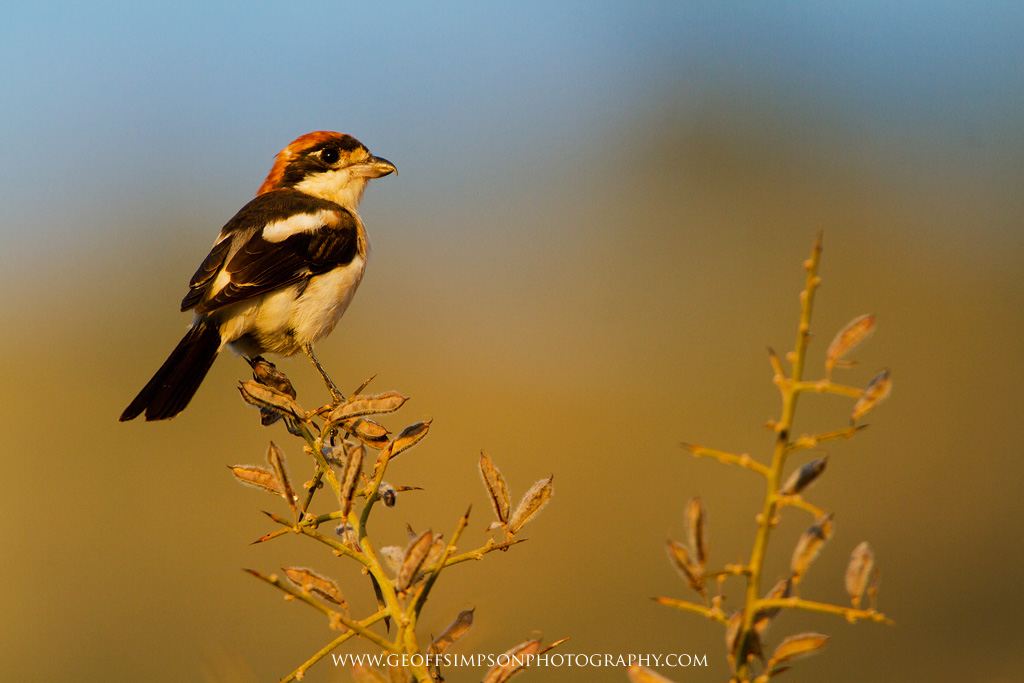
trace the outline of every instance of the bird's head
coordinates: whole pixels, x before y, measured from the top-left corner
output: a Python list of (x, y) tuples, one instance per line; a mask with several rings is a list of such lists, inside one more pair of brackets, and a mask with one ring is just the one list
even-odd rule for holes
[(277, 155), (275, 163), (266, 179), (259, 189), (257, 195), (279, 189), (290, 188), (334, 202), (353, 211), (357, 208), (367, 182), (371, 179), (387, 175), (397, 170), (393, 164), (385, 159), (373, 156), (365, 146), (350, 135), (327, 131), (315, 131), (297, 138)]

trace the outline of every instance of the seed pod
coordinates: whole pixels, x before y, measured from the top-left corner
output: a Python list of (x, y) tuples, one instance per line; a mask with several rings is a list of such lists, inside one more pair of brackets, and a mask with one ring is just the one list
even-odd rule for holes
[(397, 411), (408, 399), (396, 391), (389, 391), (376, 396), (355, 395), (350, 398), (331, 412), (328, 419), (332, 422), (338, 422), (356, 417)]
[[(753, 627), (761, 637), (764, 635), (772, 620), (781, 612), (781, 608), (776, 607), (759, 611), (755, 616)], [(765, 595), (765, 599), (778, 599), (790, 597), (792, 590), (792, 580), (788, 577), (777, 582)]]
[(341, 498), (343, 518), (347, 518), (351, 511), (356, 487), (361, 471), (365, 450), (364, 446), (360, 445), (349, 450), (345, 461), (345, 465), (340, 483)]
[(708, 548), (705, 530), (705, 512), (700, 497), (693, 497), (687, 507), (687, 518), (690, 546), (696, 557), (697, 563), (702, 571), (706, 564), (708, 553)]
[(845, 575), (845, 584), (847, 592), (851, 597), (853, 606), (857, 608), (871, 578), (874, 567), (874, 555), (867, 541), (859, 544), (853, 551)]
[(272, 410), (287, 416), (304, 418), (304, 412), (292, 397), (273, 388), (253, 380), (248, 380), (240, 384), (239, 390), (245, 402), (255, 406)]
[(285, 498), (294, 513), (296, 510), (296, 496), (290, 483), (285, 464), (285, 460), (283, 452), (272, 442), (270, 442), (267, 459), (281, 488), (283, 497)]
[(780, 490), (781, 495), (794, 495), (801, 492), (814, 482), (825, 469), (828, 459), (828, 455), (805, 464), (800, 468), (792, 473)]
[(264, 468), (252, 465), (238, 465), (234, 466), (229, 466), (234, 476), (242, 483), (279, 495), (284, 496), (283, 491), (273, 473)]
[(505, 664), (497, 664), (488, 671), (481, 683), (504, 683), (523, 668), (530, 655), (536, 655), (540, 649), (540, 639), (533, 639), (527, 641), (523, 641), (496, 658), (498, 662), (505, 662)]
[(343, 427), (356, 438), (363, 443), (377, 450), (384, 448), (389, 442), (387, 438), (388, 430), (378, 423), (362, 418), (353, 418), (342, 423)]
[(472, 626), (474, 609), (461, 611), (454, 620), (446, 627), (444, 631), (431, 642), (429, 649), (430, 654), (442, 654), (457, 640), (467, 633)]
[(324, 445), (321, 452), (325, 459), (329, 464), (343, 469), (345, 465), (345, 453), (343, 448), (330, 445)]
[(358, 661), (352, 668), (353, 680), (357, 683), (388, 683), (387, 679), (377, 671), (364, 665)]
[(393, 572), (397, 575), (401, 568), (405, 556), (405, 552), (403, 548), (396, 546), (386, 546), (381, 548), (379, 552)]
[(826, 644), (829, 636), (821, 634), (809, 633), (804, 633), (788, 637), (782, 641), (770, 658), (767, 669), (772, 670), (776, 665), (788, 662), (800, 657), (807, 656), (814, 653)]
[(548, 478), (537, 482), (529, 489), (513, 514), (509, 526), (509, 534), (515, 534), (534, 516), (546, 505), (553, 492), (553, 475)]
[[(389, 664), (388, 672), (389, 676), (387, 683), (413, 683), (412, 679), (406, 670), (397, 663)], [(441, 683), (443, 683), (443, 679), (441, 679)]]
[(692, 589), (702, 594), (705, 592), (703, 574), (703, 568), (694, 561), (690, 556), (685, 546), (675, 541), (670, 539), (667, 543), (668, 556), (673, 565)]
[(285, 374), (276, 368), (275, 364), (267, 360), (260, 355), (253, 359), (246, 357), (245, 359), (252, 369), (253, 379), (260, 383), (270, 387), (294, 399), (296, 398), (297, 394), (292, 384)]
[(393, 440), (392, 451), (390, 456), (392, 459), (402, 452), (412, 447), (425, 437), (429, 429), (431, 422), (427, 421), (414, 424), (406, 428)]
[(282, 569), (290, 581), (306, 592), (314, 593), (335, 604), (347, 609), (346, 603), (338, 586), (331, 580), (316, 573), (308, 568), (291, 567)]
[(798, 583), (820, 551), (825, 541), (832, 535), (833, 527), (833, 514), (829, 513), (816, 521), (799, 539), (793, 554), (791, 565), (792, 580), (794, 584)]
[(874, 331), (874, 315), (866, 314), (853, 319), (837, 333), (827, 350), (825, 363), (826, 371), (830, 374), (833, 367), (842, 367), (840, 360), (850, 351), (858, 345)]
[(875, 376), (868, 385), (863, 394), (858, 400), (855, 405), (851, 417), (851, 421), (855, 422), (872, 409), (876, 404), (880, 402), (888, 396), (892, 387), (889, 370), (886, 370)]
[(744, 617), (744, 610), (733, 612), (728, 621), (726, 628), (726, 642), (729, 661), (735, 666), (746, 663), (755, 656), (763, 659), (762, 650), (759, 637), (756, 631), (752, 629), (746, 633), (745, 637), (741, 634)]
[(499, 521), (505, 523), (509, 520), (510, 502), (506, 484), (500, 472), (485, 453), (481, 452), (479, 467), (486, 488)]
[(397, 579), (397, 588), (401, 591), (405, 591), (411, 584), (423, 565), (434, 540), (431, 530), (426, 530), (410, 543), (405, 552)]
[(335, 527), (334, 532), (346, 545), (354, 550), (360, 551), (359, 535), (354, 525), (344, 522)]

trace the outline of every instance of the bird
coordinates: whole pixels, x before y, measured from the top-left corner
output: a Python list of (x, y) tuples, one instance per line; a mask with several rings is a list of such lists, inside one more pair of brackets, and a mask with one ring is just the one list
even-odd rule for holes
[(181, 311), (194, 311), (195, 317), (188, 330), (171, 354), (119, 417), (123, 423), (144, 414), (147, 422), (175, 417), (189, 404), (219, 353), (227, 346), (252, 363), (266, 352), (288, 357), (301, 352), (309, 356), (336, 399), (340, 396), (313, 353), (313, 345), (333, 330), (352, 300), (364, 273), (368, 254), (367, 232), (357, 210), (369, 180), (398, 172), (390, 161), (374, 155), (353, 136), (331, 131), (314, 131), (297, 138), (276, 155), (275, 163), (254, 197), (224, 225), (210, 252), (190, 280), (188, 291), (181, 303)]

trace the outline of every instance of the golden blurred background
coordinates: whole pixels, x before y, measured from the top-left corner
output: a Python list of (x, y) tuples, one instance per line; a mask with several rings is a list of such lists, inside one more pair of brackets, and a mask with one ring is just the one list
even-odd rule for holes
[[(515, 496), (553, 472), (556, 497), (525, 532), (530, 542), (444, 573), (424, 616), (423, 630), (437, 634), (459, 610), (476, 607), (476, 624), (457, 652), (498, 653), (534, 633), (568, 640), (563, 653), (706, 653), (709, 667), (661, 671), (677, 681), (727, 681), (723, 634), (713, 623), (651, 603), (652, 595), (692, 598), (664, 556), (667, 537), (683, 538), (685, 501), (700, 493), (708, 511), (712, 562), (740, 562), (749, 552), (761, 491), (754, 475), (687, 455), (683, 441), (766, 457), (771, 443), (762, 423), (779, 413), (765, 347), (792, 348), (805, 258), (819, 229), (825, 246), (809, 373), (817, 373), (831, 335), (855, 315), (873, 312), (879, 328), (840, 379), (863, 386), (880, 368), (891, 368), (895, 389), (856, 440), (828, 445), (829, 469), (807, 497), (836, 514), (836, 532), (803, 585), (804, 597), (843, 602), (842, 573), (853, 546), (869, 539), (882, 572), (880, 608), (898, 622), (893, 628), (814, 615), (783, 615), (768, 643), (803, 629), (832, 634), (824, 653), (796, 664), (791, 681), (1013, 681), (1024, 667), (1021, 427), (1024, 379), (1023, 12), (1016, 4), (545, 4), (352, 7), (342, 3), (139, 6), (55, 3), (0, 9), (3, 152), (0, 158), (0, 307), (3, 323), (0, 449), (5, 486), (0, 574), (0, 678), (51, 681), (275, 681), (329, 640), (323, 620), (240, 571), (305, 563), (338, 578), (357, 611), (373, 605), (364, 579), (296, 538), (250, 547), (271, 525), (259, 511), (283, 506), (235, 483), (224, 465), (262, 461), (270, 438), (286, 449), (294, 478), (307, 479), (311, 466), (281, 426), (264, 429), (233, 387), (249, 375), (242, 360), (222, 355), (189, 409), (171, 422), (118, 424), (117, 415), (175, 345), (190, 318), (176, 307), (220, 226), (254, 193), (277, 150), (301, 133), (325, 127), (351, 133), (398, 166), (399, 175), (373, 182), (362, 205), (374, 252), (356, 301), (318, 355), (345, 390), (376, 373), (371, 389), (396, 389), (412, 398), (389, 426), (433, 418), (431, 436), (388, 470), (393, 483), (425, 487), (375, 515), (374, 534), (404, 544), (404, 524), (449, 531), (470, 503), (474, 512), (466, 544), (481, 541), (491, 514), (476, 466), (481, 448), (501, 467)], [(799, 431), (845, 427), (849, 403), (808, 395), (800, 404)], [(625, 681), (624, 670), (549, 668), (521, 673), (520, 681)], [(807, 516), (790, 510), (774, 538), (768, 579), (783, 570)], [(309, 364), (302, 358), (280, 362), (310, 406), (326, 397)], [(344, 681), (351, 675), (324, 662), (305, 680)], [(476, 681), (483, 672), (452, 668), (450, 681)]]

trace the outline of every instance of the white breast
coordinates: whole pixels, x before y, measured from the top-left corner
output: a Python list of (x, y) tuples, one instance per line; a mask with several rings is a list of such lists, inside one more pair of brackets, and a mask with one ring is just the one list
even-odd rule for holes
[(298, 353), (303, 345), (315, 343), (330, 333), (349, 305), (362, 278), (366, 261), (362, 256), (357, 256), (351, 263), (313, 277), (304, 286), (297, 284), (224, 308), (220, 316), (222, 338), (238, 352), (251, 356), (267, 352), (286, 356)]

